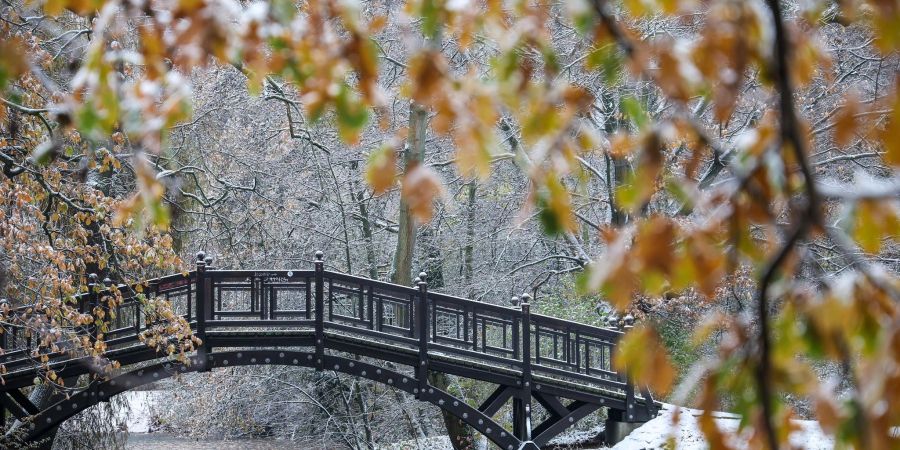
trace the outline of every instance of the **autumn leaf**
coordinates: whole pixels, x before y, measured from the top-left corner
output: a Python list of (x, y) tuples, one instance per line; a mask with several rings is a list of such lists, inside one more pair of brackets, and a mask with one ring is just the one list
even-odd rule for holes
[(875, 254), (882, 250), (882, 239), (900, 240), (900, 216), (894, 204), (887, 204), (871, 200), (863, 200), (857, 204), (854, 213), (854, 221), (853, 236), (856, 241), (865, 251)]
[(834, 135), (835, 143), (839, 146), (844, 146), (848, 145), (856, 132), (859, 125), (857, 115), (860, 111), (860, 106), (858, 96), (852, 93), (846, 96), (844, 103), (840, 108), (835, 116)]
[(634, 383), (641, 386), (649, 386), (654, 392), (664, 396), (669, 392), (675, 379), (675, 370), (660, 337), (654, 329), (649, 326), (643, 325), (631, 330), (619, 341), (613, 362), (616, 370), (627, 373), (630, 380)]
[(17, 78), (27, 69), (27, 63), (26, 56), (22, 51), (25, 45), (21, 38), (17, 36), (9, 37), (5, 32), (0, 34), (0, 66), (0, 90), (4, 90), (8, 82)]
[(433, 203), (445, 195), (444, 187), (437, 174), (431, 169), (421, 164), (418, 164), (407, 170), (403, 178), (401, 193), (401, 199), (406, 202), (412, 215), (420, 222), (426, 222), (430, 221), (433, 215)]
[(625, 182), (617, 188), (615, 193), (617, 202), (624, 209), (634, 212), (641, 208), (651, 197), (656, 192), (658, 179), (663, 167), (662, 143), (658, 133), (654, 131), (648, 133), (643, 137), (642, 148), (636, 170), (630, 174)]
[(887, 123), (879, 137), (884, 146), (885, 152), (884, 158), (887, 163), (895, 168), (900, 166), (900, 139), (897, 138), (900, 136), (900, 79), (899, 77), (896, 84), (898, 88), (894, 94), (894, 100), (891, 106), (891, 112)]
[(342, 139), (346, 142), (351, 143), (356, 143), (359, 138), (359, 134), (368, 121), (369, 115), (368, 108), (360, 102), (357, 95), (346, 85), (342, 85), (338, 95), (335, 100), (335, 106), (337, 118), (338, 129)]
[(542, 185), (537, 187), (534, 196), (534, 201), (539, 213), (539, 219), (543, 229), (547, 234), (556, 235), (562, 233), (577, 231), (577, 222), (572, 211), (571, 196), (558, 175), (551, 171), (544, 176)]
[(397, 173), (396, 165), (397, 159), (395, 147), (392, 145), (382, 145), (370, 154), (368, 160), (365, 173), (365, 178), (367, 182), (372, 188), (376, 196), (382, 194), (392, 187), (394, 184)]
[(447, 63), (443, 55), (438, 52), (432, 51), (419, 53), (412, 58), (409, 63), (409, 74), (411, 82), (411, 96), (414, 101), (424, 104), (430, 105), (432, 99), (440, 89), (444, 88), (445, 79), (444, 75), (447, 69)]

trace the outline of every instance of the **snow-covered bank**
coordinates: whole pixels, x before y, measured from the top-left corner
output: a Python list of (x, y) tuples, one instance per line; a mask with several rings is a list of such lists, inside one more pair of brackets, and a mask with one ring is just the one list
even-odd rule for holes
[[(658, 417), (648, 422), (628, 435), (625, 440), (614, 446), (613, 450), (637, 450), (666, 448), (667, 441), (673, 436), (678, 450), (705, 450), (709, 447), (700, 430), (698, 419), (702, 411), (682, 407), (677, 428), (672, 426), (674, 405), (664, 405), (664, 409)], [(816, 421), (795, 421), (801, 430), (792, 433), (790, 437), (792, 445), (809, 450), (831, 450), (834, 446), (833, 440), (823, 432)], [(721, 431), (728, 436), (732, 447), (738, 449), (748, 448), (746, 435), (736, 435), (741, 416), (728, 413), (718, 412), (714, 414), (716, 423)]]

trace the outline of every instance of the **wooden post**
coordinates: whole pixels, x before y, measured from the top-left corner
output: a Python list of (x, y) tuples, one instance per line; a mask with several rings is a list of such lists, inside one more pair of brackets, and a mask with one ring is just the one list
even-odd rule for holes
[(419, 339), (419, 364), (417, 372), (418, 384), (418, 398), (428, 386), (428, 352), (429, 322), (429, 307), (427, 291), (427, 274), (424, 272), (420, 272), (417, 283), (419, 290), (419, 300), (417, 310), (416, 323)]
[(196, 284), (195, 288), (196, 308), (196, 320), (197, 322), (195, 334), (201, 341), (200, 347), (197, 350), (197, 362), (200, 366), (200, 371), (208, 371), (208, 356), (209, 348), (206, 335), (206, 329), (207, 307), (212, 307), (206, 303), (209, 296), (207, 293), (205, 252), (201, 251), (196, 254)]
[(93, 315), (98, 302), (98, 276), (94, 273), (90, 273), (88, 276), (88, 293), (85, 313), (91, 314), (92, 318), (90, 325), (85, 330), (92, 345), (95, 341), (97, 328), (96, 325), (96, 319)]
[(315, 367), (318, 372), (324, 370), (324, 345), (325, 343), (324, 326), (324, 254), (320, 251), (316, 251), (315, 256), (315, 353)]
[[(624, 417), (625, 421), (628, 422), (642, 421), (642, 417), (638, 417), (638, 411), (636, 411), (636, 407), (635, 388), (631, 380), (627, 367), (626, 366), (625, 374), (626, 388), (625, 386), (626, 402), (626, 411)], [(629, 313), (619, 321), (618, 324), (619, 330), (626, 333), (633, 328), (633, 318)]]
[(532, 374), (531, 371), (531, 329), (530, 306), (531, 295), (525, 293), (521, 295), (522, 329), (522, 376), (521, 387), (518, 398), (514, 399), (514, 433), (519, 440), (526, 441), (530, 441), (532, 428), (531, 423)]

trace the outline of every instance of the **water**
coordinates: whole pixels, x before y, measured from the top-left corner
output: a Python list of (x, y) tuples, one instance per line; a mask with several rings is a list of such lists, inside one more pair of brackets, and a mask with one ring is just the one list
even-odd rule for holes
[(124, 419), (129, 432), (125, 449), (130, 450), (142, 450), (146, 449), (159, 450), (267, 450), (304, 448), (292, 442), (272, 439), (237, 439), (231, 440), (211, 439), (195, 439), (175, 436), (164, 433), (149, 433), (151, 418), (150, 406), (164, 397), (166, 393), (159, 391), (129, 391), (120, 394), (129, 405), (129, 413)]
[(130, 433), (125, 449), (130, 450), (143, 450), (147, 449), (160, 450), (264, 450), (287, 449), (298, 449), (305, 448), (295, 443), (288, 441), (269, 439), (245, 439), (229, 440), (195, 439), (178, 437), (162, 433)]

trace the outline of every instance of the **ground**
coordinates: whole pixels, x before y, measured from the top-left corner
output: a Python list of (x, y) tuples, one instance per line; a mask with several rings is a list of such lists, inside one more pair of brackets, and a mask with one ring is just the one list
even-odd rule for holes
[[(625, 440), (614, 446), (612, 450), (638, 450), (666, 448), (666, 443), (671, 436), (676, 436), (677, 450), (705, 450), (709, 447), (702, 435), (697, 418), (702, 412), (694, 409), (682, 408), (677, 429), (672, 428), (674, 405), (665, 405), (659, 416), (631, 433)], [(833, 440), (824, 433), (816, 421), (795, 421), (801, 430), (791, 434), (791, 441), (794, 446), (808, 450), (831, 450), (834, 446)], [(732, 447), (738, 449), (747, 448), (746, 435), (735, 435), (740, 420), (740, 416), (728, 413), (718, 412), (715, 414), (717, 426), (724, 432), (728, 432), (734, 437), (731, 441)]]

